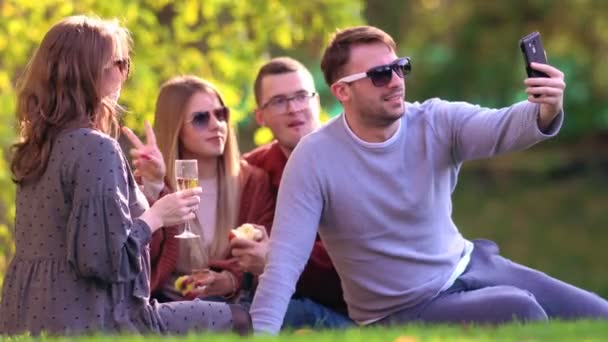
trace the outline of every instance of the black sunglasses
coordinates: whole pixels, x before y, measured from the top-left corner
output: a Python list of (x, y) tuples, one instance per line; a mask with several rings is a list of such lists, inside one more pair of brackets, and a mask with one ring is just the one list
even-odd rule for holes
[(391, 82), (393, 71), (398, 77), (403, 78), (411, 72), (411, 59), (408, 57), (403, 57), (389, 64), (374, 67), (366, 71), (367, 72), (358, 73), (343, 77), (335, 82), (346, 83), (350, 83), (367, 77), (371, 80), (373, 85), (377, 87), (382, 87)]
[(190, 121), (195, 128), (206, 128), (209, 124), (211, 112), (218, 121), (226, 122), (228, 121), (229, 113), (230, 112), (228, 107), (222, 106), (224, 107), (217, 108), (210, 111), (200, 111), (193, 113), (191, 121)]

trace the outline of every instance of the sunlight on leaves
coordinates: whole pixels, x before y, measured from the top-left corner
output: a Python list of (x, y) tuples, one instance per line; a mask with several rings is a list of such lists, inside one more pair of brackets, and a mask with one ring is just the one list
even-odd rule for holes
[(412, 336), (399, 336), (392, 342), (418, 342), (418, 340), (416, 337)]
[(259, 146), (268, 143), (273, 140), (274, 137), (270, 129), (266, 127), (260, 127), (255, 131), (254, 136), (254, 141), (255, 145)]

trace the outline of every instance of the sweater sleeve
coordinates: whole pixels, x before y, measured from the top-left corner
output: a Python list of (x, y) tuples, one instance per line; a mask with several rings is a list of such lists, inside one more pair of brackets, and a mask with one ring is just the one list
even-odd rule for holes
[(274, 334), (279, 332), (290, 298), (294, 291), (296, 283), (310, 255), (318, 228), (324, 202), (320, 176), (316, 170), (313, 160), (314, 146), (308, 146), (305, 139), (298, 144), (287, 163), (279, 191), (275, 218), (270, 239), (270, 248), (267, 265), (264, 272), (260, 277), (260, 281), (250, 311), (255, 331)]
[(450, 147), (453, 160), (457, 164), (467, 160), (485, 158), (512, 151), (522, 150), (541, 141), (554, 136), (558, 133), (563, 121), (563, 111), (558, 114), (546, 132), (542, 132), (539, 128), (537, 120), (540, 108), (538, 104), (524, 101), (502, 109), (490, 109), (462, 102), (450, 102), (434, 99), (425, 103), (426, 110), (432, 114), (428, 117), (435, 134)]
[[(299, 279), (296, 290), (297, 294), (311, 299), (320, 304), (324, 305), (342, 313), (346, 313), (346, 303), (344, 302), (340, 279), (327, 252), (323, 243), (317, 235), (310, 257)], [(274, 214), (274, 198), (287, 160), (280, 150), (275, 144), (269, 150), (258, 150), (244, 156), (250, 164), (263, 168), (268, 172), (271, 191), (266, 191), (264, 186), (259, 186), (259, 193), (252, 198), (264, 198), (264, 201), (256, 201), (258, 207), (266, 204), (267, 208), (255, 211), (261, 213), (269, 213)], [(241, 223), (254, 222), (264, 226), (270, 230), (272, 217), (269, 217), (270, 222), (266, 223), (266, 214), (260, 219), (250, 217)], [(261, 178), (257, 183), (261, 185), (266, 182)]]
[(309, 259), (298, 281), (296, 292), (300, 295), (309, 298), (318, 303), (345, 314), (347, 313), (347, 306), (343, 298), (343, 291), (341, 285), (341, 281), (322, 241), (318, 237), (315, 242)]

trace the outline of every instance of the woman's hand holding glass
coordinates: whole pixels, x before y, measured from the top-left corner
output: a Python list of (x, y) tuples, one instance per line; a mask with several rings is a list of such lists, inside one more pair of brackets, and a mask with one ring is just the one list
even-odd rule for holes
[(195, 213), (198, 209), (200, 201), (199, 195), (202, 193), (202, 189), (199, 187), (189, 189), (169, 194), (161, 198), (153, 204), (151, 208), (145, 211), (139, 218), (143, 220), (148, 224), (153, 232), (164, 226), (171, 226), (181, 224), (195, 218)]
[[(199, 196), (203, 190), (199, 187), (193, 187), (193, 188), (182, 190), (165, 196), (156, 201), (149, 210), (144, 213), (140, 218), (147, 222), (153, 232), (161, 227), (182, 224), (194, 219), (200, 200)], [(127, 127), (123, 127), (122, 131), (134, 147), (130, 151), (135, 169), (134, 174), (141, 177), (145, 181), (157, 184), (163, 184), (166, 171), (166, 167), (162, 154), (157, 145), (155, 134), (150, 124), (146, 120), (145, 124), (146, 138), (145, 144)]]

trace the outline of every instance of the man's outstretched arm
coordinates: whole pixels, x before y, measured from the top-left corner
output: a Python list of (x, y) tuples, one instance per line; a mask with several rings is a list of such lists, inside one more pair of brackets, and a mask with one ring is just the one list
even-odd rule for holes
[(312, 149), (301, 142), (290, 158), (285, 169), (279, 190), (274, 222), (270, 239), (270, 248), (266, 266), (259, 283), (250, 312), (252, 317), (254, 330), (259, 333), (277, 334), (281, 328), (286, 310), (297, 281), (310, 255), (317, 233), (323, 205), (323, 201), (319, 177), (315, 170), (315, 164), (312, 160)]

